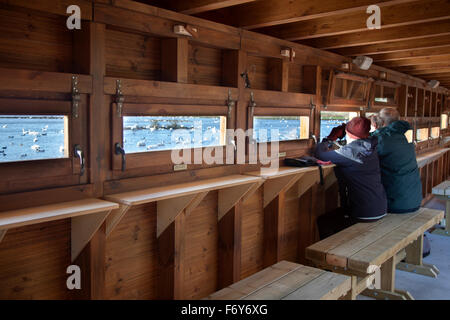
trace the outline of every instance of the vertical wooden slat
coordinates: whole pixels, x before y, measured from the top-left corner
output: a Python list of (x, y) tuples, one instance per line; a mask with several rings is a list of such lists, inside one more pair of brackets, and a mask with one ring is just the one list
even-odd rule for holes
[[(76, 44), (74, 47), (74, 65), (77, 71), (91, 74), (93, 78), (93, 92), (90, 96), (89, 101), (89, 113), (90, 125), (89, 129), (90, 147), (87, 158), (90, 169), (90, 181), (93, 185), (93, 190), (94, 196), (101, 196), (103, 193), (103, 182), (105, 179), (105, 173), (108, 168), (105, 155), (109, 151), (105, 149), (105, 144), (108, 128), (108, 112), (105, 113), (105, 98), (103, 88), (103, 80), (105, 73), (105, 58), (104, 54), (105, 42), (105, 25), (94, 23), (90, 23), (74, 37)], [(75, 293), (76, 297), (82, 299), (103, 299), (105, 287), (105, 255), (106, 227), (104, 222), (92, 238), (90, 242), (81, 253), (75, 264), (80, 265), (83, 274), (82, 279), (83, 283), (81, 291)]]
[(230, 285), (240, 280), (241, 268), (241, 243), (242, 237), (241, 228), (242, 222), (241, 216), (242, 204), (240, 200), (233, 208), (226, 213), (218, 223), (219, 238), (218, 257), (219, 264), (218, 275), (218, 289), (221, 289)]
[(188, 59), (189, 51), (188, 40), (184, 38), (173, 38), (162, 40), (161, 45), (161, 53), (162, 51), (161, 60), (161, 73), (162, 81), (170, 81), (182, 83), (188, 83)]
[(285, 192), (281, 191), (275, 199), (270, 202), (264, 209), (264, 267), (270, 266), (279, 261), (280, 255), (280, 249), (282, 245), (283, 241), (282, 241), (284, 234), (283, 226), (284, 224), (284, 208)]
[(174, 299), (183, 299), (184, 270), (183, 266), (184, 256), (184, 240), (185, 236), (184, 232), (186, 216), (185, 212), (180, 213), (167, 229), (162, 233), (158, 239), (158, 256), (159, 274), (157, 288), (159, 299), (169, 300)]

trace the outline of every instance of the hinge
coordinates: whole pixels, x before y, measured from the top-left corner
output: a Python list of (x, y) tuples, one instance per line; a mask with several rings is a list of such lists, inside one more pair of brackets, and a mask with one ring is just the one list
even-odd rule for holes
[(232, 112), (233, 107), (235, 106), (235, 102), (232, 99), (232, 94), (230, 89), (228, 92), (227, 107), (228, 105), (228, 115), (227, 113), (228, 120), (231, 120)]
[(124, 98), (122, 90), (122, 85), (121, 80), (116, 80), (116, 99), (117, 111), (116, 109), (117, 115), (118, 117), (122, 117), (122, 113), (123, 109)]
[(310, 102), (310, 106), (311, 110), (313, 110), (317, 107), (316, 106), (313, 102), (313, 99), (311, 96)]
[(75, 119), (79, 117), (79, 105), (81, 100), (81, 96), (78, 89), (78, 77), (76, 76), (72, 76), (72, 115)]

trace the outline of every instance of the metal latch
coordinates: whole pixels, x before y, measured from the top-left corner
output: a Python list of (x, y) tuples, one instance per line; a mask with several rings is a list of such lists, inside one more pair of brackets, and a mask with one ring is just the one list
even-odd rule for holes
[(74, 156), (80, 159), (80, 176), (83, 176), (85, 171), (85, 159), (83, 151), (80, 145), (78, 145), (78, 144), (74, 146)]
[(78, 89), (78, 77), (76, 76), (72, 76), (72, 115), (75, 119), (79, 117), (79, 105), (81, 100), (81, 96)]
[(118, 117), (122, 117), (123, 108), (124, 100), (124, 96), (122, 90), (122, 85), (121, 80), (116, 80), (116, 96), (115, 100), (117, 108), (116, 112)]

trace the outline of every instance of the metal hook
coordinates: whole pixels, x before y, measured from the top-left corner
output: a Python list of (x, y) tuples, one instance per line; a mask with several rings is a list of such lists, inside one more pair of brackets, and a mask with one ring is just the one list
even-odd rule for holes
[(74, 146), (74, 153), (75, 157), (79, 158), (80, 160), (80, 176), (83, 176), (85, 171), (85, 160), (83, 151), (80, 145), (78, 145), (78, 144)]

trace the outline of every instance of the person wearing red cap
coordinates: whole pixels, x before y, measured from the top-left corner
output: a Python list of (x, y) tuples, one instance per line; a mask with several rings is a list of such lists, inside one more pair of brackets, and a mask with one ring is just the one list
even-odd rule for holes
[[(387, 200), (385, 191), (381, 181), (380, 165), (377, 150), (377, 139), (370, 136), (371, 121), (364, 117), (355, 117), (346, 124), (342, 124), (331, 131), (330, 135), (317, 145), (315, 155), (319, 159), (323, 161), (330, 161), (336, 165), (335, 173), (338, 180), (341, 203), (341, 208), (318, 219), (319, 229), (322, 239), (357, 222), (373, 222), (385, 216), (387, 212)], [(336, 150), (332, 148), (334, 141), (346, 137), (347, 144)]]

